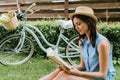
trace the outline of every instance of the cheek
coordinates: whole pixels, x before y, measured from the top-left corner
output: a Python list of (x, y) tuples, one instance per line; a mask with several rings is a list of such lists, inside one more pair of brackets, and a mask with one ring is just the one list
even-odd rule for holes
[(87, 25), (83, 25), (85, 26), (83, 27), (85, 31), (88, 31), (88, 26)]

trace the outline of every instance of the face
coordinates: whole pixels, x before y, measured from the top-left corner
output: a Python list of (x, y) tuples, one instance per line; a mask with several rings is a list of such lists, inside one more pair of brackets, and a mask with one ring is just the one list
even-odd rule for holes
[(79, 33), (80, 35), (87, 34), (89, 32), (87, 24), (85, 22), (78, 18), (74, 18), (73, 20), (74, 26), (75, 24), (75, 28)]

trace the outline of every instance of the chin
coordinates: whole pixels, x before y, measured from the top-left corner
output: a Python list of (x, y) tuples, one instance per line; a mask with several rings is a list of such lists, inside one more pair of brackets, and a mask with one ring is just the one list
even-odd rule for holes
[(78, 34), (83, 35), (85, 33), (80, 33)]

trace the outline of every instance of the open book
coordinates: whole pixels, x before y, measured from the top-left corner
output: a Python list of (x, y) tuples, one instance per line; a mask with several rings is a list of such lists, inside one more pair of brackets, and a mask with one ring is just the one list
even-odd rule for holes
[(69, 69), (70, 69), (70, 65), (68, 64), (61, 58), (59, 56), (52, 48), (48, 48), (47, 51), (47, 57), (49, 58), (59, 65), (63, 65)]

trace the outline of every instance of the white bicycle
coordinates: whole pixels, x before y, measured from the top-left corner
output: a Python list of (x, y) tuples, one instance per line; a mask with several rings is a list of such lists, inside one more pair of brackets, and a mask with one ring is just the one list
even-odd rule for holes
[[(41, 50), (43, 50), (46, 54), (46, 49), (42, 44), (38, 37), (34, 32), (35, 30), (39, 35), (40, 37), (41, 35), (41, 38), (46, 44), (47, 45), (53, 49), (63, 58), (67, 58), (69, 62), (73, 65), (77, 64), (77, 62), (78, 64), (80, 59), (79, 58), (80, 52), (78, 44), (79, 37), (78, 35), (73, 37), (70, 39), (68, 38), (63, 34), (65, 29), (68, 29), (74, 26), (72, 26), (72, 21), (68, 20), (70, 21), (58, 20), (57, 22), (60, 26), (61, 24), (60, 31), (57, 41), (55, 45), (50, 43), (50, 42), (47, 41), (47, 40), (40, 30), (36, 27), (28, 23), (27, 22), (27, 17), (26, 15), (29, 10), (34, 6), (34, 4), (29, 7), (26, 11), (22, 13), (20, 10), (19, 6), (18, 5), (18, 0), (17, 1), (18, 15), (17, 14), (18, 19), (21, 19), (25, 21), (23, 22), (25, 23), (21, 24), (22, 29), (21, 30), (18, 34), (9, 35), (9, 36), (0, 41), (0, 62), (5, 65), (13, 65), (22, 64), (28, 61), (32, 56), (34, 52), (34, 43), (33, 39), (32, 39), (25, 33), (29, 33), (34, 39), (37, 43)], [(59, 45), (61, 40), (63, 40), (66, 44), (68, 46), (64, 47), (63, 47)], [(65, 53), (62, 53), (63, 52)]]

